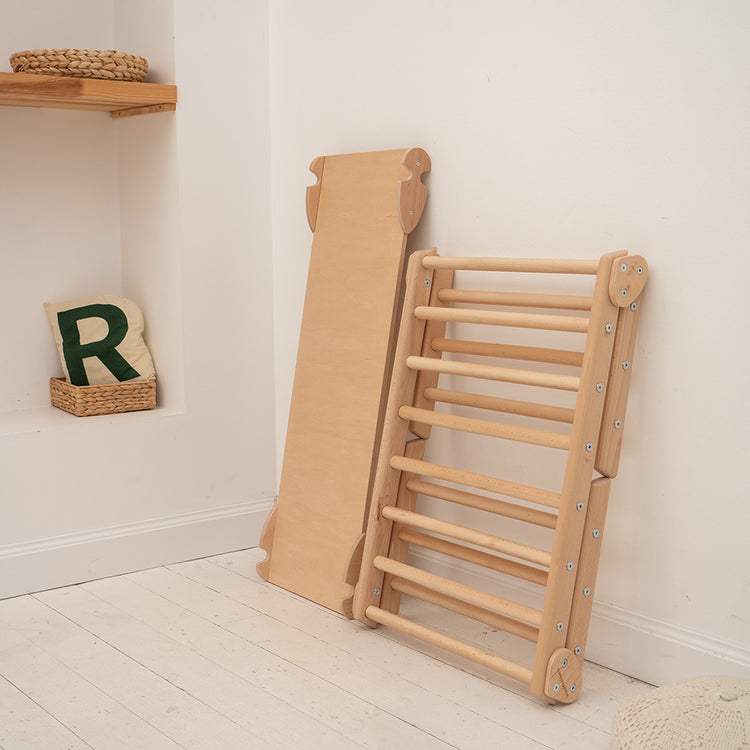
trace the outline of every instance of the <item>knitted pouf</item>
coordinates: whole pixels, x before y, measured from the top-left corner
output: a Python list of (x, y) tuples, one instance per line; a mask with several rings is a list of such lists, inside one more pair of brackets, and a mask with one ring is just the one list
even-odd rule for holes
[(610, 750), (743, 750), (750, 747), (750, 680), (734, 677), (711, 676), (687, 680), (658, 689), (644, 697), (637, 698), (622, 706), (615, 715), (612, 728)]

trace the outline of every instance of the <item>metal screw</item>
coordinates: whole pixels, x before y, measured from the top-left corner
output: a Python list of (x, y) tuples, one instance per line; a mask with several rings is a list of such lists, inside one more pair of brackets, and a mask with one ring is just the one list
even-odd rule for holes
[(556, 627), (558, 631), (562, 631), (564, 629), (564, 625), (563, 622), (558, 622), (556, 626)]
[(574, 682), (570, 687), (570, 692), (575, 692), (576, 688), (576, 684)]
[(576, 508), (578, 511), (582, 511), (584, 508), (584, 503), (582, 502), (578, 502), (576, 506)]
[(627, 289), (623, 288), (621, 291), (621, 295), (623, 298), (627, 297), (628, 291)]
[(374, 591), (374, 595), (377, 596), (378, 596), (381, 594), (381, 590), (380, 588), (376, 588)]
[(596, 387), (597, 392), (602, 392), (604, 387), (602, 383), (598, 383), (597, 382)]
[(560, 684), (559, 683), (555, 683), (553, 687), (553, 691), (555, 692), (559, 692), (560, 688)]
[(637, 309), (637, 304), (638, 303), (635, 302), (631, 303), (630, 308), (632, 311), (636, 311)]
[(568, 571), (572, 571), (574, 568), (574, 564), (573, 562), (569, 562), (566, 564), (566, 568)]
[(426, 279), (424, 283), (425, 287), (430, 287), (431, 283), (429, 279)]
[(627, 360), (622, 362), (622, 367), (624, 370), (628, 370), (630, 366), (629, 360), (628, 362)]
[(620, 429), (622, 425), (622, 424), (621, 420), (617, 419), (619, 420), (615, 420), (614, 425), (615, 429)]
[(409, 213), (409, 215), (413, 215), (414, 214), (414, 210), (410, 210)]
[(580, 655), (582, 651), (581, 647), (575, 647), (574, 652), (575, 655), (578, 656)]
[(605, 332), (607, 333), (611, 333), (613, 329), (613, 327), (611, 323), (607, 323), (605, 326)]
[(627, 270), (627, 264), (625, 263), (624, 262), (621, 266), (621, 270), (622, 272), (626, 272)]
[(589, 442), (589, 443), (586, 444), (586, 450), (587, 452), (591, 452), (593, 449), (593, 444)]
[(563, 659), (562, 664), (561, 662), (561, 667), (564, 668), (567, 666), (568, 662), (568, 660), (567, 659)]
[(595, 527), (592, 532), (594, 538), (598, 538), (600, 535), (600, 529), (596, 528)]
[(637, 272), (640, 276), (643, 272), (643, 267), (639, 266), (637, 269)]
[(421, 166), (421, 162), (419, 161), (417, 161), (416, 164), (417, 167)]
[(591, 589), (589, 587), (585, 587), (583, 590), (583, 592), (584, 596), (588, 597), (591, 593)]

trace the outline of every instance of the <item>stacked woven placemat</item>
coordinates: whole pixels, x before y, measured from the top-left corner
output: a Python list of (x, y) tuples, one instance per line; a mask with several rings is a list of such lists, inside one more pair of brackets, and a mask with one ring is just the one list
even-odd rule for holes
[(48, 49), (14, 52), (10, 57), (10, 62), (13, 72), (101, 79), (142, 82), (148, 71), (148, 61), (142, 57), (112, 50)]

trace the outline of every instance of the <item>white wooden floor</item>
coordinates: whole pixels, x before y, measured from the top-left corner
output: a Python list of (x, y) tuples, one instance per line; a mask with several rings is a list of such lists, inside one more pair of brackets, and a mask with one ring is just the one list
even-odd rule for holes
[[(442, 654), (421, 651), (387, 628), (369, 629), (259, 580), (254, 566), (264, 553), (249, 550), (22, 597), (0, 601), (0, 748), (52, 750), (94, 748), (226, 750), (264, 748), (387, 748), (415, 750), (444, 748), (528, 750), (542, 748), (607, 749), (612, 716), (620, 702), (653, 689), (620, 674), (586, 664), (582, 697), (570, 706), (549, 707), (532, 700), (524, 687), (467, 664), (450, 664)], [(463, 632), (463, 638), (479, 641), (500, 635), (478, 625), (476, 632)]]

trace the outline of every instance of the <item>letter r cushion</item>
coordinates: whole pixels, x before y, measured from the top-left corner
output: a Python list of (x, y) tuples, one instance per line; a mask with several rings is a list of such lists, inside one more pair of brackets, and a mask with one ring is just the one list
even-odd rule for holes
[(135, 382), (155, 379), (154, 364), (143, 338), (144, 323), (141, 311), (134, 302), (114, 295), (98, 295), (57, 303), (48, 303), (44, 305), (58, 350), (66, 380), (71, 384), (79, 386), (115, 384), (121, 382)]

